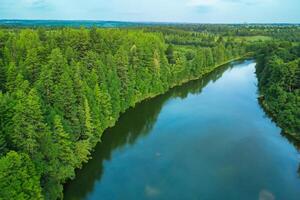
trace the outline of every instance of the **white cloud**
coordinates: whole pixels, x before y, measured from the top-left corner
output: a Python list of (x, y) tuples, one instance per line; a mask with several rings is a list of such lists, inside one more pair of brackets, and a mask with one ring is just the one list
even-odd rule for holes
[(300, 0), (108, 0), (18, 0), (0, 0), (0, 19), (81, 19), (135, 21), (169, 21), (176, 22), (231, 23), (256, 22), (290, 22), (299, 23), (300, 19), (300, 14), (299, 10), (300, 4)]

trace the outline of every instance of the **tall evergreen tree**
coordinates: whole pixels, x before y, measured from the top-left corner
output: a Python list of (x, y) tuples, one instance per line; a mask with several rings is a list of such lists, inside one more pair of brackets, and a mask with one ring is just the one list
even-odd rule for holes
[(29, 155), (33, 158), (39, 159), (43, 156), (41, 150), (42, 141), (47, 134), (48, 136), (48, 128), (44, 121), (39, 98), (37, 93), (35, 89), (32, 89), (29, 93), (25, 98), (19, 100), (15, 107), (15, 111), (14, 115), (12, 119), (13, 123), (13, 127), (12, 132), (10, 136), (15, 148), (21, 150)]
[(75, 160), (72, 148), (72, 142), (70, 137), (68, 133), (66, 133), (62, 124), (61, 118), (58, 114), (54, 117), (54, 121), (53, 140), (57, 150), (57, 159), (59, 160), (58, 167), (58, 172), (57, 176), (61, 181), (65, 181), (66, 179), (74, 176), (74, 170)]
[(126, 49), (120, 48), (122, 49), (119, 49), (115, 56), (115, 60), (117, 72), (121, 85), (121, 99), (120, 104), (121, 102), (121, 108), (123, 112), (128, 106), (130, 102), (128, 102), (128, 98), (129, 94), (128, 95), (130, 85), (129, 81), (130, 82), (128, 73), (128, 64), (129, 66), (128, 56), (125, 50)]
[(6, 121), (5, 116), (5, 102), (4, 97), (1, 91), (0, 94), (0, 125), (0, 157), (4, 155), (6, 153), (7, 149), (7, 145), (5, 129), (5, 125)]
[(6, 79), (6, 69), (5, 64), (4, 64), (2, 59), (0, 57), (0, 91), (5, 91)]
[(92, 139), (93, 131), (93, 125), (92, 121), (90, 108), (89, 105), (87, 98), (85, 98), (84, 101), (85, 118), (85, 127), (84, 132), (82, 138), (83, 139)]
[(6, 74), (7, 79), (6, 82), (6, 90), (11, 91), (12, 91), (17, 87), (16, 84), (16, 80), (19, 73), (17, 70), (17, 68), (15, 64), (16, 63), (11, 62), (8, 67)]
[(11, 151), (5, 156), (0, 159), (0, 198), (3, 199), (34, 199), (39, 200), (43, 199), (42, 193), (41, 195), (42, 190), (40, 186), (40, 176), (36, 171), (35, 167), (33, 163), (27, 155), (22, 153), (18, 154), (17, 152)]
[(95, 87), (94, 92), (96, 103), (97, 109), (98, 107), (100, 111), (101, 123), (102, 129), (107, 128), (111, 123), (113, 119), (112, 111), (111, 98), (109, 94), (105, 85), (103, 84), (99, 87), (98, 83)]
[(41, 64), (38, 55), (37, 49), (33, 48), (35, 49), (29, 49), (27, 52), (26, 58), (24, 63), (26, 72), (26, 76), (27, 76), (29, 81), (32, 83), (33, 83), (38, 79), (41, 67)]

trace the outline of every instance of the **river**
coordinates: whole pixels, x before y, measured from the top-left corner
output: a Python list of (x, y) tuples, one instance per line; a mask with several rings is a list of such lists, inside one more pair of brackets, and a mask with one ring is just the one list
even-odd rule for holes
[(104, 134), (102, 140), (93, 153), (92, 158), (82, 169), (77, 171), (75, 179), (66, 184), (64, 194), (66, 200), (135, 200), (152, 199), (181, 200), (219, 200), (223, 199), (234, 200), (300, 200), (300, 177), (298, 172), (300, 160), (299, 151), (288, 139), (281, 134), (281, 130), (264, 112), (258, 103), (257, 82), (255, 74), (255, 61), (251, 60), (241, 62), (234, 62), (229, 65), (221, 67), (201, 80), (192, 81), (179, 87), (175, 87), (165, 94), (143, 102), (131, 109), (121, 116), (115, 127), (108, 129)]

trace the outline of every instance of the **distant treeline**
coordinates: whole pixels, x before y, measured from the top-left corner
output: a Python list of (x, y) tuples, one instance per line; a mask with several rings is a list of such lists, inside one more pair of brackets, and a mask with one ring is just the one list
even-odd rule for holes
[[(82, 163), (89, 161), (91, 151), (100, 140), (104, 129), (114, 125), (120, 114), (130, 107), (143, 100), (165, 92), (170, 88), (192, 79), (200, 78), (220, 65), (231, 60), (245, 55), (247, 48), (245, 42), (221, 37), (215, 34), (203, 33), (196, 34), (185, 30), (181, 30), (188, 41), (198, 40), (203, 41), (196, 45), (179, 45), (162, 31), (145, 29), (104, 29), (94, 28), (90, 29), (82, 28), (76, 29), (70, 28), (50, 29), (37, 28), (39, 29), (0, 29), (0, 168), (0, 199), (53, 199), (62, 198), (62, 185), (66, 180), (75, 177), (74, 169), (82, 167)], [(178, 29), (174, 32), (172, 37), (176, 37)]]
[(218, 34), (222, 36), (230, 36), (234, 37), (239, 36), (269, 36), (277, 40), (282, 40), (292, 42), (300, 42), (300, 24), (234, 24), (230, 25), (224, 24), (215, 25), (205, 24), (200, 25), (188, 25), (182, 26), (184, 30), (199, 32), (204, 32)]

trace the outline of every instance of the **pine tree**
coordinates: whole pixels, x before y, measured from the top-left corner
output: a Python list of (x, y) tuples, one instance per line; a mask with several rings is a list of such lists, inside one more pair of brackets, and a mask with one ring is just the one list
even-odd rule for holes
[(94, 91), (94, 95), (96, 100), (96, 105), (99, 109), (101, 120), (101, 125), (103, 130), (109, 126), (112, 121), (112, 111), (111, 98), (104, 84), (103, 85), (102, 83), (100, 88), (98, 84), (95, 87)]
[(129, 64), (133, 67), (131, 68), (136, 69), (138, 66), (139, 60), (138, 56), (137, 49), (136, 45), (133, 45), (130, 50), (129, 55)]
[(151, 68), (150, 68), (152, 75), (152, 93), (158, 93), (162, 91), (162, 84), (160, 80), (161, 72), (160, 56), (158, 51), (156, 49), (153, 54), (153, 63)]
[(40, 200), (44, 198), (41, 193), (42, 191), (40, 184), (40, 176), (36, 171), (35, 167), (33, 163), (27, 155), (22, 153), (18, 154), (17, 152), (11, 151), (5, 156), (0, 159), (0, 199), (33, 199)]
[(215, 66), (214, 65), (214, 60), (211, 48), (206, 48), (204, 52), (205, 52), (206, 62), (205, 68), (206, 66), (206, 68), (211, 67)]
[(58, 48), (54, 49), (53, 49), (49, 57), (48, 65), (48, 69), (51, 69), (52, 73), (51, 74), (52, 79), (54, 84), (56, 84), (59, 82), (60, 78), (60, 77), (67, 69), (67, 62), (65, 58), (63, 56), (60, 49)]
[(65, 181), (66, 179), (74, 176), (74, 172), (73, 168), (75, 164), (74, 155), (72, 149), (72, 143), (69, 134), (65, 132), (64, 128), (62, 124), (61, 117), (57, 114), (54, 118), (54, 123), (53, 121), (54, 126), (53, 135), (53, 140), (57, 150), (57, 158), (59, 161), (57, 170), (58, 170), (57, 174), (56, 175), (60, 180)]
[(89, 160), (90, 156), (90, 148), (91, 150), (90, 144), (88, 140), (79, 140), (79, 141), (75, 143), (75, 154), (77, 159), (76, 160), (76, 164), (75, 164), (77, 168), (81, 168), (82, 167), (82, 163), (86, 163)]
[(6, 121), (5, 116), (6, 115), (5, 110), (5, 103), (4, 97), (1, 91), (0, 93), (0, 157), (4, 155), (6, 153), (7, 147), (6, 138), (5, 129), (4, 131)]
[(120, 94), (121, 84), (117, 74), (117, 72), (115, 64), (111, 55), (108, 55), (107, 58), (107, 63), (110, 68), (107, 75), (107, 85), (110, 85), (110, 87), (108, 88), (110, 96), (111, 96), (112, 108), (113, 118), (116, 119), (117, 119), (121, 110), (120, 98)]
[(80, 30), (76, 32), (76, 33), (72, 39), (73, 39), (72, 44), (73, 48), (74, 48), (78, 55), (78, 58), (84, 58), (84, 57), (89, 48), (90, 50), (90, 41), (89, 43), (90, 37), (88, 29), (80, 28)]
[(58, 115), (57, 114), (54, 118), (54, 126), (53, 139), (54, 141), (58, 146), (60, 150), (60, 159), (61, 159), (67, 163), (72, 163), (72, 157), (71, 140), (69, 134), (65, 132), (64, 128), (62, 124), (61, 117)]
[(27, 96), (27, 97), (19, 100), (15, 107), (15, 111), (14, 115), (12, 119), (13, 125), (13, 131), (10, 136), (15, 147), (19, 150), (21, 150), (26, 153), (32, 157), (39, 159), (44, 155), (39, 150), (41, 149), (40, 145), (45, 136), (47, 136), (49, 131), (47, 126), (44, 122), (43, 116), (38, 95), (35, 89), (32, 89)]
[(194, 59), (192, 63), (192, 69), (193, 75), (197, 77), (201, 75), (202, 69), (204, 65), (205, 61), (204, 54), (203, 56), (203, 52), (202, 50), (198, 50)]
[(76, 98), (74, 94), (73, 85), (73, 83), (69, 74), (67, 71), (64, 71), (60, 78), (60, 79), (55, 87), (54, 94), (54, 104), (55, 108), (56, 108), (64, 114), (64, 118), (69, 121), (70, 125), (75, 121), (77, 120), (76, 112), (75, 107), (76, 109)]
[(125, 50), (126, 49), (120, 48), (122, 49), (119, 49), (116, 55), (115, 55), (117, 75), (118, 75), (121, 85), (121, 102), (120, 100), (121, 106), (121, 110), (123, 111), (127, 108), (129, 104), (128, 99), (129, 86), (130, 82), (128, 74), (128, 64), (129, 66), (128, 60), (128, 56)]
[(7, 149), (6, 134), (4, 129), (5, 129), (7, 119), (5, 119), (6, 111), (5, 106), (6, 108), (6, 103), (4, 99), (5, 98), (1, 92), (0, 93), (0, 157), (2, 156), (6, 153)]
[(38, 79), (40, 71), (41, 65), (40, 66), (40, 61), (38, 56), (37, 49), (33, 48), (34, 49), (30, 49), (27, 51), (27, 55), (24, 63), (26, 72), (28, 79), (31, 83), (33, 83)]
[(6, 68), (2, 59), (0, 57), (0, 91), (5, 91), (6, 79)]
[(92, 139), (93, 131), (93, 125), (92, 121), (90, 108), (89, 105), (87, 98), (85, 98), (84, 101), (85, 118), (85, 127), (84, 132), (82, 138), (83, 139), (87, 140), (88, 139)]
[(8, 67), (6, 77), (7, 77), (6, 86), (6, 90), (10, 91), (14, 91), (14, 90), (16, 87), (16, 79), (18, 75), (18, 73), (15, 63), (11, 62)]
[(41, 71), (39, 79), (37, 82), (37, 88), (42, 97), (42, 98), (46, 105), (52, 106), (54, 104), (55, 96), (54, 92), (55, 86), (52, 73), (53, 73), (52, 69), (48, 66), (43, 66)]
[(84, 85), (81, 76), (81, 65), (78, 63), (75, 68), (73, 72), (73, 88), (75, 99), (75, 103), (76, 107), (74, 108), (76, 113), (76, 121), (73, 121), (72, 126), (72, 136), (73, 134), (76, 141), (80, 137), (84, 130), (85, 117), (84, 110), (84, 102), (85, 94)]

